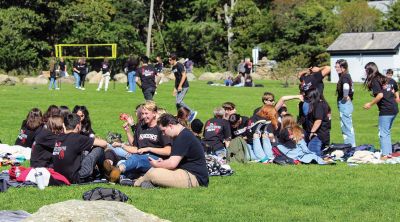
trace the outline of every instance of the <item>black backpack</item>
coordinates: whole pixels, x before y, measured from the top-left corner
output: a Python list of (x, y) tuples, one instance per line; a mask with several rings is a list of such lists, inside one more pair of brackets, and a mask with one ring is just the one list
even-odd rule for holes
[(98, 200), (117, 201), (121, 202), (125, 202), (129, 200), (129, 198), (127, 195), (116, 189), (110, 188), (105, 188), (97, 187), (93, 189), (85, 192), (82, 196), (83, 200), (89, 201)]

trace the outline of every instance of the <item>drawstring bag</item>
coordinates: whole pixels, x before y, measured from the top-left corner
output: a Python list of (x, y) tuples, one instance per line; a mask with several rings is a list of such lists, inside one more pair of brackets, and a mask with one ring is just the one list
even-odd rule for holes
[(129, 200), (129, 197), (125, 194), (118, 190), (113, 188), (104, 188), (98, 187), (91, 190), (85, 192), (82, 196), (83, 200), (89, 201), (100, 200), (114, 201), (125, 202)]

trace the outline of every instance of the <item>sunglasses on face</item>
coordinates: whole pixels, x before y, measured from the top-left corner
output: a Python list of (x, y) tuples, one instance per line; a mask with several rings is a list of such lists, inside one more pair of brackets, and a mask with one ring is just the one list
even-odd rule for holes
[(268, 102), (272, 102), (271, 103), (275, 101), (272, 99), (264, 99), (264, 103)]
[(231, 107), (224, 107), (224, 110), (227, 110), (230, 111), (234, 109)]

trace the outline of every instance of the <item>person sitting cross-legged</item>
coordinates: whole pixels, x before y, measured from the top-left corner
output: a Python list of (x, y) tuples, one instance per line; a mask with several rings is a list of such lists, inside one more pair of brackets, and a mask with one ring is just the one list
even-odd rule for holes
[(161, 159), (156, 160), (150, 157), (149, 160), (152, 167), (144, 176), (135, 181), (134, 186), (140, 186), (144, 188), (151, 188), (155, 186), (181, 188), (189, 188), (201, 186), (208, 186), (209, 181), (208, 174), (203, 148), (200, 142), (190, 130), (181, 125), (177, 119), (172, 114), (162, 114), (158, 121), (158, 124), (162, 132), (173, 139), (170, 158), (166, 159)]
[[(91, 177), (94, 171), (96, 164), (100, 167), (104, 158), (104, 150), (107, 146), (107, 142), (101, 139), (84, 136), (79, 133), (81, 128), (80, 118), (77, 114), (73, 113), (68, 115), (64, 118), (65, 134), (56, 135), (52, 157), (54, 170), (65, 176), (71, 183), (78, 183), (87, 182)], [(85, 151), (90, 152), (85, 156)]]

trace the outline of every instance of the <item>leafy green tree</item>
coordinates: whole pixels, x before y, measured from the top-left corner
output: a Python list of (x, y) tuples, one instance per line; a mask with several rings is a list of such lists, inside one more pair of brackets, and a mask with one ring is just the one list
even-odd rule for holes
[(41, 39), (36, 38), (42, 30), (42, 26), (47, 20), (30, 9), (24, 9), (15, 7), (11, 7), (6, 9), (0, 9), (0, 66), (7, 71), (18, 68), (20, 70), (24, 69), (28, 71), (33, 67), (37, 67), (41, 62), (40, 56), (44, 51), (48, 51), (50, 48), (49, 44)]
[(338, 23), (339, 30), (342, 32), (362, 32), (375, 31), (379, 30), (381, 22), (381, 13), (376, 9), (369, 7), (367, 1), (363, 0), (356, 0), (358, 1), (353, 1), (343, 4), (339, 10)]
[(400, 1), (396, 1), (391, 7), (387, 15), (387, 18), (385, 22), (384, 21), (384, 26), (385, 30), (390, 31), (399, 31), (400, 29)]

